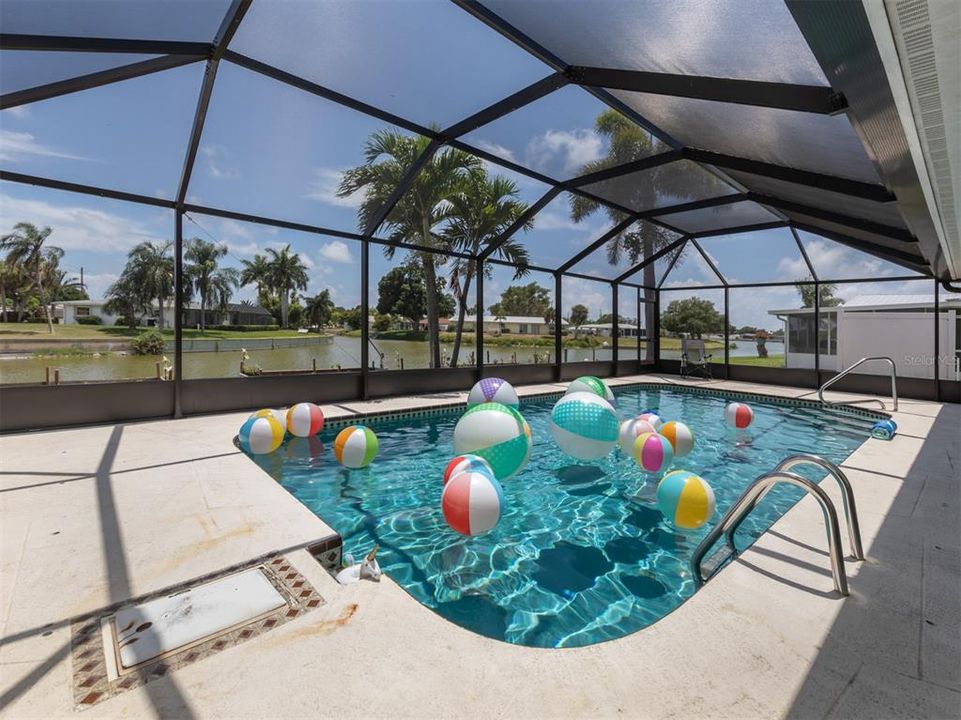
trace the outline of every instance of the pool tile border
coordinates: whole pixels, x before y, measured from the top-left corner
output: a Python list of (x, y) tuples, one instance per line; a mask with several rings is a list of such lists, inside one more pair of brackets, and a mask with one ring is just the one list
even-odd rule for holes
[[(660, 382), (632, 382), (617, 385), (615, 389), (629, 389), (640, 388), (652, 390), (667, 389), (684, 393), (699, 394), (725, 397), (738, 400), (753, 400), (777, 405), (827, 410), (874, 420), (889, 419), (892, 415), (884, 412), (871, 410), (841, 403), (828, 405), (812, 400), (721, 388), (711, 387), (702, 387)], [(329, 419), (325, 424), (325, 429), (337, 430), (357, 424), (361, 420), (372, 422), (425, 418), (443, 415), (454, 409), (466, 407), (464, 402), (444, 401), (408, 410), (388, 410), (372, 412), (355, 411), (351, 414)], [(563, 397), (564, 391), (533, 392), (520, 398), (521, 406), (527, 402)]]
[[(172, 672), (221, 652), (283, 625), (327, 602), (285, 556), (274, 554), (245, 565), (209, 574), (184, 584), (152, 593), (75, 618), (71, 625), (72, 688), (75, 709), (82, 710), (115, 696), (147, 684)], [(268, 615), (223, 633), (217, 634), (200, 643), (148, 662), (111, 680), (108, 673), (101, 622), (122, 608), (167, 595), (175, 594), (242, 570), (261, 567), (266, 577), (284, 598), (287, 603)]]

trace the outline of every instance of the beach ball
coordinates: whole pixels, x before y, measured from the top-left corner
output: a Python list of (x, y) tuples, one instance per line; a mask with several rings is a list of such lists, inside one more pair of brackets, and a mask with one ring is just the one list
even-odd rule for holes
[(248, 416), (251, 418), (263, 417), (268, 416), (274, 418), (286, 431), (287, 425), (287, 409), (262, 409)]
[(666, 470), (673, 462), (674, 454), (671, 444), (667, 438), (657, 433), (644, 433), (635, 439), (633, 450), (633, 455), (639, 466), (649, 473), (660, 473)]
[(739, 429), (747, 428), (753, 422), (753, 410), (746, 404), (738, 402), (731, 402), (726, 407), (724, 413), (725, 420), (729, 426)]
[(489, 471), (481, 469), (465, 471), (453, 476), (443, 489), (441, 503), (443, 516), (450, 527), (461, 535), (471, 536), (483, 534), (495, 527), (501, 516), (505, 504), (501, 485)]
[(463, 472), (472, 471), (486, 471), (493, 475), (493, 471), (487, 461), (478, 455), (472, 454), (467, 454), (455, 457), (450, 461), (445, 469), (443, 477), (443, 484), (445, 485), (455, 476)]
[(554, 440), (563, 452), (579, 460), (597, 460), (608, 455), (618, 441), (619, 427), (615, 411), (609, 402), (592, 392), (576, 392), (567, 394), (558, 400), (552, 409), (549, 427)]
[(336, 436), (334, 443), (334, 453), (338, 462), (348, 468), (356, 469), (365, 467), (371, 463), (377, 454), (379, 447), (379, 441), (374, 432), (365, 426), (358, 425), (345, 428)]
[(497, 480), (505, 480), (519, 472), (528, 462), (532, 447), (532, 438), (529, 426), (517, 410), (499, 403), (482, 403), (467, 410), (457, 423), (454, 430), (454, 449), (457, 454), (475, 454), (488, 462)]
[(687, 455), (693, 450), (694, 442), (694, 432), (685, 424), (678, 421), (669, 421), (662, 426), (659, 433), (668, 439), (672, 446), (675, 457), (681, 457)]
[(467, 400), (468, 407), (472, 407), (483, 403), (494, 402), (514, 408), (519, 408), (519, 398), (513, 386), (508, 382), (499, 378), (492, 377), (482, 379), (474, 385), (469, 393)]
[(325, 452), (325, 448), (323, 443), (318, 435), (313, 435), (308, 437), (293, 437), (289, 439), (284, 448), (286, 456), (290, 461), (299, 461), (310, 462), (322, 459)]
[(271, 453), (280, 447), (284, 438), (284, 428), (271, 414), (249, 417), (241, 427), (238, 436), (240, 446), (245, 452), (256, 455)]
[(569, 384), (565, 394), (570, 394), (578, 392), (585, 392), (592, 393), (604, 399), (613, 406), (616, 402), (613, 394), (606, 384), (600, 378), (593, 376), (581, 376), (573, 381)]
[(658, 507), (664, 516), (676, 526), (685, 529), (696, 529), (701, 527), (711, 519), (716, 507), (715, 495), (710, 485), (700, 476), (685, 470), (675, 470), (665, 475), (658, 484), (656, 495)]
[(317, 405), (309, 402), (302, 402), (293, 406), (287, 411), (285, 424), (287, 429), (292, 435), (303, 438), (309, 437), (317, 434), (322, 430), (325, 418), (322, 411)]
[(648, 422), (640, 419), (636, 417), (622, 422), (620, 426), (618, 443), (622, 451), (625, 455), (631, 455), (633, 451), (634, 440), (640, 435), (644, 433), (655, 433), (656, 429)]
[(657, 432), (659, 432), (665, 421), (657, 414), (651, 411), (647, 411), (637, 416), (637, 419), (645, 421), (652, 425)]

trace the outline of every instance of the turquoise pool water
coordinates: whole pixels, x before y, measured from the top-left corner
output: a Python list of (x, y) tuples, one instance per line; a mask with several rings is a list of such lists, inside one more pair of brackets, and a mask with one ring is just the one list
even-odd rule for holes
[[(689, 557), (709, 526), (695, 532), (679, 531), (663, 519), (654, 502), (657, 480), (616, 451), (603, 461), (581, 464), (561, 453), (548, 434), (548, 419), (556, 396), (523, 402), (520, 410), (531, 426), (535, 444), (529, 465), (518, 476), (503, 483), (507, 508), (495, 530), (484, 536), (466, 539), (448, 528), (439, 509), (443, 470), (452, 455), (452, 432), (463, 408), (430, 417), (411, 417), (367, 422), (380, 438), (380, 454), (370, 468), (347, 471), (336, 464), (330, 445), (342, 423), (323, 430), (324, 452), (312, 456), (303, 440), (255, 461), (306, 506), (342, 535), (345, 551), (361, 557), (377, 542), (381, 568), (419, 601), (451, 621), (482, 634), (516, 644), (544, 647), (581, 646), (620, 637), (656, 622), (692, 595), (695, 589), (689, 570)], [(729, 400), (742, 398), (647, 386), (616, 389), (618, 414), (627, 418), (651, 407), (663, 417), (685, 421), (697, 434), (695, 450), (672, 466), (697, 472), (712, 485), (717, 499), (715, 523), (752, 480), (792, 452), (814, 452), (838, 464), (868, 438), (872, 418), (842, 411), (748, 400), (756, 415), (749, 430), (736, 432), (723, 425), (723, 409)], [(799, 499), (801, 490), (782, 485), (769, 494), (740, 530), (740, 545), (749, 544)]]

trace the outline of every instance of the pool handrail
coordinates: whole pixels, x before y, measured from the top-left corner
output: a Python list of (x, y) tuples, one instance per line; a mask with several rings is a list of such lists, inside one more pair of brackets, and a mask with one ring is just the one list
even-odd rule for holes
[(841, 541), (837, 512), (829, 496), (818, 484), (795, 473), (787, 471), (773, 471), (760, 476), (751, 483), (739, 499), (701, 542), (695, 550), (691, 560), (691, 570), (698, 588), (711, 578), (727, 563), (720, 563), (705, 579), (701, 572), (701, 565), (708, 552), (733, 523), (738, 523), (754, 508), (759, 497), (769, 488), (779, 483), (784, 482), (800, 487), (815, 497), (821, 508), (824, 519), (827, 536), (834, 588), (841, 596), (848, 596), (849, 592), (843, 560)]
[[(871, 361), (885, 361), (889, 363), (891, 367), (891, 391), (893, 402), (892, 411), (898, 411), (898, 398), (896, 380), (896, 366), (892, 358), (885, 356), (870, 356), (862, 358), (831, 378), (819, 387), (817, 394), (819, 401), (826, 406), (841, 404), (840, 402), (831, 402), (824, 400), (823, 393), (830, 386), (851, 372), (857, 367), (866, 362)], [(876, 398), (872, 398), (867, 400), (860, 400), (848, 401), (844, 404), (849, 404), (871, 402), (878, 402), (882, 409), (886, 409), (884, 402), (880, 399)]]
[[(852, 557), (856, 560), (862, 561), (865, 559), (863, 551), (857, 512), (852, 485), (841, 469), (833, 463), (815, 454), (802, 453), (792, 455), (785, 458), (775, 467), (774, 472), (790, 470), (801, 465), (812, 465), (822, 468), (837, 480), (841, 490), (842, 500)], [(731, 551), (735, 551), (734, 535), (743, 520), (743, 519), (730, 527), (726, 533), (726, 542)], [(765, 496), (771, 487), (756, 499), (755, 506)]]

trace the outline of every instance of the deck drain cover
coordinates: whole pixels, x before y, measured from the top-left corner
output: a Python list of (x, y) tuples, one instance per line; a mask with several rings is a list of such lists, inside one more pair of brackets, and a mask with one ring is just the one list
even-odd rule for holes
[(287, 604), (286, 600), (268, 579), (259, 566), (194, 587), (182, 592), (166, 596), (120, 610), (112, 619), (110, 627), (113, 635), (116, 658), (121, 672), (162, 656), (198, 643), (236, 627), (249, 623)]

